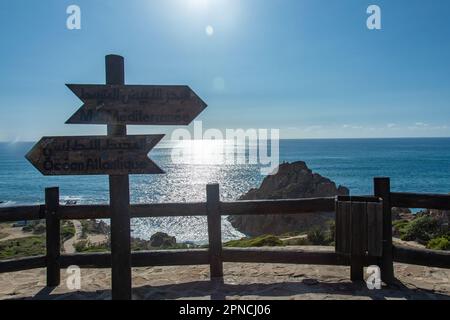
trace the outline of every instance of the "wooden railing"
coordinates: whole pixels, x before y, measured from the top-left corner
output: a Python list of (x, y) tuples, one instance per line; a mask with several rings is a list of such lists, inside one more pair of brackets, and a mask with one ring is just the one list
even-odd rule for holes
[[(207, 201), (198, 203), (179, 203), (131, 205), (131, 217), (136, 218), (187, 216), (207, 216), (209, 244), (208, 249), (132, 252), (132, 267), (196, 265), (210, 265), (211, 278), (223, 277), (223, 262), (334, 265), (347, 266), (351, 264), (350, 257), (332, 252), (315, 252), (294, 248), (287, 249), (281, 248), (222, 248), (221, 217), (225, 215), (265, 215), (290, 214), (294, 215), (315, 212), (334, 212), (336, 198), (332, 197), (309, 199), (246, 201), (223, 202), (219, 199), (219, 185), (207, 185)], [(47, 285), (52, 287), (60, 284), (60, 269), (73, 265), (85, 268), (111, 268), (111, 253), (77, 254), (60, 254), (60, 220), (97, 219), (109, 219), (109, 205), (60, 205), (58, 188), (48, 188), (46, 192), (46, 203), (42, 205), (0, 208), (0, 222), (46, 219), (46, 256), (30, 257), (0, 262), (0, 272), (11, 272), (37, 268), (47, 268)], [(381, 268), (383, 280), (388, 283), (394, 280), (393, 261), (435, 267), (450, 268), (450, 253), (427, 250), (412, 249), (392, 244), (392, 231), (391, 208), (396, 207), (450, 210), (450, 196), (402, 193), (390, 192), (389, 178), (375, 178), (374, 194), (383, 200), (384, 211), (383, 228), (383, 256), (375, 262), (369, 257), (365, 258), (364, 265), (378, 264)], [(364, 201), (364, 197), (348, 197), (354, 201)]]

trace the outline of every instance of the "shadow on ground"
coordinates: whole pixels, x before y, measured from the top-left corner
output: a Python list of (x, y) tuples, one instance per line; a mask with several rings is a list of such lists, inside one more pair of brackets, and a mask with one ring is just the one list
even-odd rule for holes
[[(288, 282), (268, 284), (227, 284), (220, 280), (187, 282), (178, 284), (157, 286), (141, 286), (133, 289), (133, 299), (142, 300), (201, 299), (222, 300), (233, 299), (273, 299), (286, 300), (290, 299), (339, 300), (366, 299), (377, 300), (397, 299), (414, 300), (450, 300), (450, 297), (431, 290), (408, 288), (399, 281), (389, 287), (384, 287), (380, 290), (369, 290), (363, 282), (356, 283), (346, 282), (322, 282), (311, 279), (305, 279), (301, 282)], [(79, 300), (110, 299), (110, 290), (100, 290), (93, 292), (76, 292), (60, 294), (53, 294), (53, 288), (44, 288), (34, 296), (23, 298), (37, 300)]]

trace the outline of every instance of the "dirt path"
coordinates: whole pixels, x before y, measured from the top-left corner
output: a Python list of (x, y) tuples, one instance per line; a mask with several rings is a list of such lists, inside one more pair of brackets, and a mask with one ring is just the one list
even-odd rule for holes
[(64, 243), (63, 248), (64, 246), (64, 252), (68, 254), (72, 254), (76, 252), (74, 244), (81, 239), (82, 235), (82, 226), (80, 221), (76, 220), (72, 220), (71, 222), (74, 226), (75, 230), (75, 235)]

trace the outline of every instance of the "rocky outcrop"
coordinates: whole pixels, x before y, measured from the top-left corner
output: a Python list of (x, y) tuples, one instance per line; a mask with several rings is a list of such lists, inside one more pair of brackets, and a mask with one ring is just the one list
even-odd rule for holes
[(392, 215), (392, 219), (393, 221), (398, 220), (403, 220), (410, 221), (414, 219), (415, 218), (413, 213), (412, 213), (410, 209), (406, 208), (401, 208), (393, 207), (391, 211)]
[(151, 236), (150, 243), (151, 247), (155, 248), (159, 248), (164, 247), (162, 248), (171, 247), (175, 245), (176, 245), (176, 238), (168, 235), (168, 234), (160, 232), (158, 232)]
[[(326, 197), (340, 195), (348, 195), (349, 191), (347, 187), (338, 186), (331, 180), (311, 171), (304, 162), (299, 161), (294, 163), (284, 163), (280, 165), (277, 174), (266, 177), (258, 189), (251, 189), (248, 193), (241, 197), (241, 200), (274, 199), (288, 199), (303, 198)], [(334, 212), (321, 212), (317, 213), (297, 215), (243, 216), (230, 216), (229, 220), (234, 227), (241, 232), (249, 236), (256, 236), (264, 234), (270, 234), (279, 235), (291, 232), (304, 232), (316, 226), (325, 226), (328, 221), (334, 219)]]

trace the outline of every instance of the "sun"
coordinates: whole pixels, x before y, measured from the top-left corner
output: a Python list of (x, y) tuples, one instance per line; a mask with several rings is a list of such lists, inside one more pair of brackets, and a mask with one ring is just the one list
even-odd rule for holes
[(207, 9), (210, 3), (210, 0), (187, 0), (189, 8), (193, 10), (197, 10), (199, 11)]

